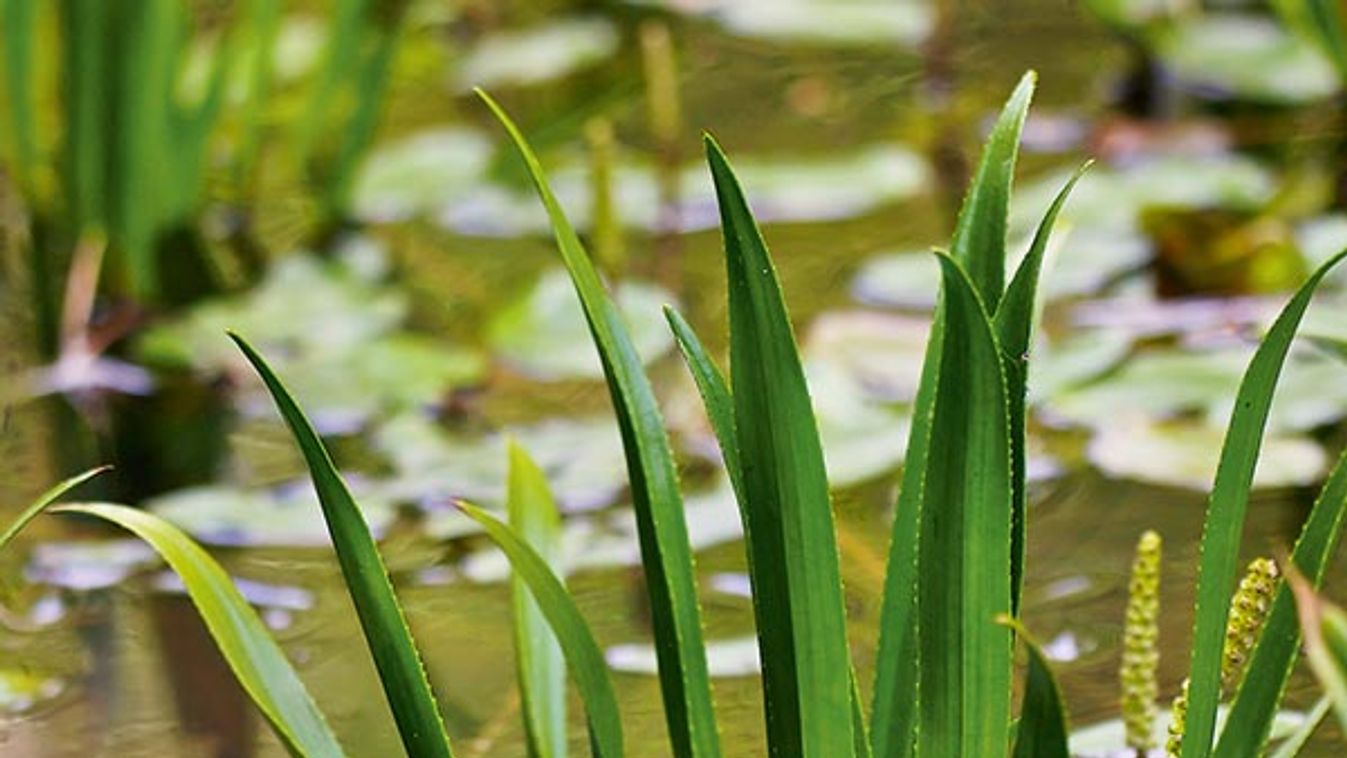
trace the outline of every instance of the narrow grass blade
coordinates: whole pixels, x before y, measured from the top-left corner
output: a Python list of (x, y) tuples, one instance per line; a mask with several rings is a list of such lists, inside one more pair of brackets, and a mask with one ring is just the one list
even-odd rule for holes
[[(530, 593), (526, 581), (516, 575), (512, 579), (516, 667), (530, 758), (564, 758), (566, 754), (566, 670), (562, 650), (545, 617)], [(560, 552), (561, 520), (543, 473), (524, 449), (512, 442), (509, 446), (508, 501), (509, 522), (516, 535), (533, 549), (544, 563), (555, 568)]]
[(1003, 351), (1009, 404), (1008, 412), (1012, 451), (1012, 541), (1010, 574), (1012, 593), (1012, 613), (1017, 613), (1023, 584), (1026, 536), (1026, 467), (1027, 463), (1025, 425), (1027, 383), (1038, 283), (1048, 242), (1057, 218), (1071, 191), (1090, 164), (1086, 162), (1071, 178), (1058, 194), (1046, 212), (1037, 229), (1026, 256), (1020, 264), (994, 316), (996, 331)]
[(1004, 107), (988, 138), (958, 218), (951, 248), (951, 255), (963, 265), (990, 312), (997, 309), (1005, 284), (1006, 232), (1011, 189), (1021, 133), (1036, 83), (1036, 74), (1031, 71), (1023, 76)]
[(670, 445), (654, 393), (626, 327), (591, 261), (551, 190), (539, 162), (516, 126), (490, 96), (478, 92), (511, 136), (530, 173), (549, 216), (558, 247), (571, 276), (601, 358), (624, 443), (652, 618), (665, 712), (674, 755), (679, 757), (714, 758), (721, 750), (712, 701), (695, 580), (694, 557), (690, 546), (677, 474)]
[(57, 500), (75, 488), (96, 476), (109, 470), (110, 466), (102, 466), (82, 473), (69, 478), (52, 487), (43, 493), (19, 515), (15, 521), (0, 534), (0, 550), (4, 549), (14, 538), (21, 531), (45, 509)]
[(1181, 758), (1205, 758), (1210, 754), (1220, 689), (1220, 669), (1223, 635), (1236, 576), (1238, 554), (1254, 472), (1275, 387), (1295, 333), (1316, 288), (1325, 275), (1347, 255), (1345, 250), (1324, 263), (1300, 288), (1275, 321), (1253, 357), (1241, 383), (1227, 433), (1207, 511), (1202, 538), (1196, 601), (1196, 617), (1191, 656), (1189, 700)]
[(461, 509), (484, 528), (487, 534), (510, 560), (513, 570), (527, 585), (565, 654), (566, 661), (584, 700), (594, 754), (599, 758), (619, 758), (623, 753), (623, 737), (616, 698), (603, 654), (573, 600), (542, 558), (512, 528), (480, 509), (466, 504), (459, 504)]
[(1272, 0), (1271, 5), (1286, 25), (1312, 44), (1319, 46), (1326, 54), (1336, 69), (1340, 80), (1347, 83), (1347, 29), (1341, 4), (1336, 0)]
[(447, 758), (453, 754), (423, 666), (382, 559), (361, 512), (341, 478), (325, 446), (293, 398), (266, 362), (241, 336), (229, 334), (264, 381), (303, 454), (315, 486), (349, 594), (353, 602), (409, 758)]
[(1010, 611), (1010, 585), (1005, 574), (1010, 563), (1011, 483), (1006, 391), (1001, 355), (989, 317), (970, 277), (952, 257), (941, 254), (945, 327), (934, 416), (932, 420), (925, 498), (932, 506), (923, 511), (920, 525), (919, 646), (921, 660), (919, 750), (924, 755), (1000, 755), (1009, 745), (1012, 656), (1010, 630), (993, 622)]
[[(1256, 755), (1269, 738), (1273, 721), (1300, 650), (1300, 629), (1290, 588), (1283, 584), (1275, 595), (1263, 630), (1250, 658), (1247, 671), (1231, 705), (1231, 715), (1226, 721), (1214, 754), (1219, 758), (1239, 758)], [(1347, 452), (1336, 463), (1305, 521), (1291, 557), (1292, 564), (1315, 589), (1321, 585), (1347, 519)]]
[(151, 513), (123, 506), (107, 504), (65, 505), (51, 511), (97, 517), (118, 525), (151, 545), (181, 578), (189, 596), (234, 675), (292, 754), (312, 758), (327, 758), (344, 755), (342, 749), (294, 669), (257, 614), (240, 593), (229, 576), (209, 554), (176, 527)]
[[(681, 353), (693, 377), (719, 446), (726, 469), (742, 511), (746, 506), (743, 490), (742, 473), (735, 424), (733, 399), (723, 374), (709, 355), (693, 329), (675, 309), (665, 306), (664, 312)], [(745, 518), (745, 527), (750, 526)]]
[[(722, 453), (744, 524), (746, 541), (751, 541), (749, 521), (733, 415), (734, 409), (732, 396), (722, 373), (708, 354), (693, 329), (676, 310), (666, 306), (665, 314), (684, 358), (694, 378)], [(869, 730), (865, 718), (863, 703), (853, 667), (851, 678), (853, 725), (857, 757), (868, 758), (872, 753)], [(749, 571), (751, 586), (757, 588), (751, 561)]]
[(1311, 668), (1330, 701), (1342, 727), (1347, 731), (1347, 614), (1334, 605), (1323, 600), (1303, 577), (1294, 571), (1289, 571), (1288, 580), (1293, 590), (1300, 622), (1306, 643), (1306, 654)]
[(1028, 652), (1028, 664), (1021, 715), (1016, 729), (1013, 758), (1069, 758), (1067, 718), (1060, 690), (1046, 657), (1039, 646), (1019, 623), (1007, 615), (998, 621), (1015, 632)]
[[(928, 476), (930, 435), (943, 349), (944, 319), (943, 304), (936, 309), (926, 349), (913, 414), (892, 529), (881, 610), (879, 651), (877, 655), (871, 731), (875, 758), (905, 758), (913, 753), (919, 715), (917, 617), (919, 527), (925, 502), (925, 481)], [(983, 152), (974, 181), (964, 199), (950, 250), (969, 270), (979, 272), (974, 280), (986, 303), (995, 309), (1002, 295), (1008, 206), (1020, 135), (1034, 87), (1035, 76), (1031, 71), (1022, 78), (1004, 107)]]
[(26, 200), (31, 204), (39, 201), (34, 195), (38, 153), (34, 95), (33, 88), (36, 65), (34, 44), (37, 38), (37, 15), (40, 5), (29, 0), (0, 0), (0, 33), (3, 39), (4, 58), (3, 63), (14, 172), (19, 187), (27, 196)]
[(1270, 758), (1294, 758), (1299, 755), (1332, 707), (1332, 700), (1327, 696), (1322, 696), (1306, 715), (1303, 723), (1289, 736), (1280, 743), (1275, 751), (1270, 754)]
[(740, 186), (721, 149), (708, 136), (706, 148), (720, 208), (729, 282), (730, 341), (735, 431), (739, 444), (749, 541), (748, 550), (757, 583), (754, 600), (762, 658), (769, 748), (776, 755), (837, 758), (855, 753), (851, 711), (850, 662), (835, 527), (817, 427), (793, 332), (772, 262)]

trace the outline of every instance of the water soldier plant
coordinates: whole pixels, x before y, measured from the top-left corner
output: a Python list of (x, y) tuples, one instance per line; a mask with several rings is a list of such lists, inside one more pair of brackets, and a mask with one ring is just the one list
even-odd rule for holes
[[(1018, 85), (993, 128), (959, 217), (949, 253), (937, 253), (943, 285), (927, 348), (893, 527), (871, 704), (853, 667), (832, 508), (813, 409), (780, 282), (748, 201), (723, 150), (708, 136), (705, 148), (719, 203), (728, 281), (730, 376), (724, 376), (686, 320), (671, 309), (666, 314), (705, 404), (742, 516), (763, 677), (766, 740), (769, 755), (814, 758), (904, 758), (908, 756), (1067, 756), (1065, 709), (1051, 670), (1020, 621), (1026, 556), (1025, 399), (1038, 279), (1052, 226), (1076, 179), (1062, 189), (1040, 223), (1028, 252), (1007, 282), (1006, 217), (1020, 135), (1035, 83), (1031, 74)], [(639, 536), (671, 753), (680, 758), (714, 758), (723, 755), (708, 673), (695, 570), (675, 462), (654, 393), (622, 319), (520, 131), (494, 101), (482, 95), (515, 142), (538, 190), (600, 356), (622, 435)], [(1341, 253), (1315, 272), (1285, 307), (1257, 350), (1240, 387), (1208, 509), (1199, 567), (1197, 615), (1181, 750), (1184, 757), (1262, 755), (1300, 643), (1291, 591), (1272, 575), (1260, 581), (1272, 595), (1261, 633), (1241, 625), (1239, 648), (1257, 636), (1219, 737), (1214, 726), (1222, 679), (1222, 654), (1250, 485), (1277, 379), (1302, 316), (1319, 282), (1347, 253)], [(517, 447), (510, 452), (509, 523), (467, 503), (462, 508), (504, 552), (536, 608), (516, 588), (517, 663), (530, 755), (563, 755), (562, 663), (582, 696), (592, 755), (622, 756), (623, 731), (609, 670), (587, 624), (546, 558), (554, 552), (556, 514), (541, 473)], [(340, 566), (404, 746), (411, 757), (454, 755), (434, 694), (375, 541), (323, 442), (278, 376), (242, 337), (233, 338), (264, 381), (307, 463)], [(78, 505), (60, 509), (108, 519), (147, 539), (180, 574), (235, 674), (293, 755), (340, 756), (342, 748), (277, 646), (210, 556), (157, 517), (118, 506)], [(1346, 456), (1334, 468), (1307, 519), (1290, 561), (1311, 589), (1321, 583), (1347, 508)], [(1014, 645), (1018, 639), (1030, 650), (1019, 715), (1014, 715)], [(47, 504), (40, 501), (0, 540), (2, 544)]]

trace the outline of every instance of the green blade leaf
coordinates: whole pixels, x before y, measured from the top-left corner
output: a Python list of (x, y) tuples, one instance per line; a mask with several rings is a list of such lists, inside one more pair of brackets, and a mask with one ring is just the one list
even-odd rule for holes
[(229, 334), (264, 381), (306, 460), (345, 581), (405, 747), (410, 758), (451, 757), (451, 747), (422, 663), (378, 549), (361, 512), (341, 478), (325, 446), (292, 396), (261, 356), (240, 335)]
[[(566, 716), (565, 663), (561, 647), (523, 579), (516, 575), (512, 579), (512, 587), (517, 674), (530, 758), (564, 758), (566, 754)], [(509, 524), (518, 537), (531, 547), (548, 566), (556, 567), (560, 552), (561, 519), (543, 473), (524, 449), (511, 441), (509, 445), (508, 502)]]
[(953, 258), (941, 254), (945, 324), (935, 409), (932, 421), (925, 498), (940, 507), (925, 508), (920, 522), (919, 645), (921, 659), (919, 749), (925, 755), (1000, 755), (1009, 745), (1012, 656), (1010, 631), (993, 620), (1010, 612), (1010, 586), (1005, 573), (1010, 563), (1011, 483), (1006, 388), (1001, 357), (991, 322), (969, 276)]
[(594, 754), (600, 758), (617, 758), (623, 755), (623, 737), (616, 698), (603, 654), (573, 600), (542, 558), (509, 526), (476, 507), (460, 502), (459, 507), (484, 528), (488, 536), (507, 556), (515, 573), (525, 582), (564, 652), (566, 661), (584, 701)]
[[(665, 314), (680, 350), (693, 376), (718, 442), (744, 524), (746, 541), (751, 541), (747, 512), (747, 500), (744, 494), (742, 474), (734, 423), (733, 399), (722, 373), (710, 357), (693, 329), (676, 310), (666, 306)], [(860, 692), (853, 667), (851, 678), (853, 725), (857, 756), (867, 758), (871, 755), (871, 744)], [(750, 586), (756, 587), (752, 562), (749, 567)]]
[(1036, 314), (1037, 287), (1048, 242), (1057, 218), (1071, 191), (1090, 164), (1086, 163), (1080, 167), (1058, 194), (1046, 212), (1037, 229), (1026, 256), (1020, 264), (995, 314), (995, 327), (1003, 351), (1009, 404), (1009, 422), (1012, 450), (1012, 541), (1010, 573), (1012, 593), (1012, 612), (1018, 612), (1024, 573), (1026, 534), (1026, 467), (1027, 463), (1025, 425), (1027, 384), (1032, 333)]
[(1005, 615), (998, 621), (1015, 632), (1028, 651), (1028, 664), (1022, 710), (1015, 736), (1013, 758), (1069, 758), (1067, 718), (1059, 687), (1046, 657), (1039, 646), (1018, 621)]
[(1220, 689), (1220, 663), (1224, 631), (1237, 569), (1238, 554), (1254, 472), (1275, 387), (1296, 330), (1316, 288), (1328, 271), (1347, 256), (1346, 250), (1324, 263), (1299, 289), (1275, 321), (1253, 357), (1241, 383), (1228, 429), (1207, 511), (1202, 538), (1196, 601), (1196, 615), (1190, 667), (1189, 705), (1181, 758), (1206, 758), (1210, 753)]
[(14, 538), (21, 531), (47, 507), (76, 487), (94, 477), (109, 470), (111, 466), (101, 466), (71, 477), (52, 487), (43, 493), (19, 515), (13, 523), (0, 534), (0, 550), (4, 549)]
[(951, 248), (951, 255), (964, 266), (988, 309), (995, 312), (1004, 288), (1008, 208), (1020, 136), (1036, 83), (1036, 74), (1030, 71), (1023, 76), (1004, 107), (988, 138), (958, 218)]
[[(1300, 629), (1290, 588), (1283, 584), (1276, 592), (1261, 634), (1250, 658), (1246, 673), (1231, 705), (1230, 717), (1226, 721), (1214, 754), (1219, 758), (1237, 758), (1256, 754), (1269, 738), (1273, 721), (1300, 650)], [(1347, 517), (1347, 452), (1336, 463), (1305, 521), (1291, 557), (1292, 563), (1315, 589), (1321, 585), (1341, 535), (1342, 527)]]
[[(944, 328), (943, 306), (936, 307), (922, 367), (892, 529), (882, 603), (872, 719), (872, 739), (876, 758), (907, 758), (914, 750), (915, 731), (919, 716), (917, 618), (919, 526), (925, 500), (925, 481), (928, 475), (931, 423), (940, 371)], [(952, 252), (969, 270), (979, 272), (974, 280), (986, 303), (995, 308), (1002, 294), (1008, 206), (1020, 134), (1034, 87), (1035, 74), (1027, 72), (1009, 98), (987, 142), (974, 179), (965, 198), (952, 240)]]
[[(683, 357), (693, 377), (719, 446), (732, 487), (742, 510), (746, 502), (743, 493), (742, 471), (735, 428), (733, 399), (724, 376), (707, 352), (693, 329), (675, 309), (666, 306), (664, 312)], [(745, 529), (749, 526), (745, 518)]]
[(1277, 746), (1276, 751), (1270, 754), (1270, 758), (1294, 758), (1298, 756), (1310, 738), (1318, 728), (1332, 706), (1332, 701), (1329, 697), (1325, 696), (1320, 698), (1306, 715), (1301, 725)]
[(1336, 606), (1323, 600), (1314, 590), (1305, 578), (1294, 571), (1289, 571), (1288, 580), (1293, 590), (1300, 622), (1306, 643), (1306, 654), (1312, 670), (1331, 703), (1343, 728), (1347, 730), (1347, 614)]
[(665, 712), (674, 755), (681, 757), (714, 758), (720, 755), (720, 741), (714, 715), (696, 587), (694, 557), (690, 546), (678, 478), (669, 441), (653, 391), (627, 329), (589, 257), (552, 192), (540, 164), (517, 127), (488, 95), (477, 91), (509, 133), (529, 171), (548, 214), (558, 246), (574, 284), (602, 362), (623, 439), (651, 611)]
[(72, 513), (98, 517), (128, 530), (153, 547), (182, 580), (190, 598), (236, 678), (293, 755), (313, 758), (343, 756), (341, 747), (288, 660), (255, 611), (237, 589), (229, 576), (205, 550), (172, 524), (148, 512), (112, 504), (80, 504), (57, 507), (52, 513)]
[(834, 758), (854, 754), (855, 746), (851, 713), (850, 660), (835, 530), (823, 458), (813, 411), (793, 332), (770, 256), (734, 174), (720, 148), (708, 136), (706, 148), (720, 208), (729, 282), (730, 339), (735, 428), (742, 470), (749, 557), (757, 583), (754, 600), (761, 651), (770, 750), (776, 755)]

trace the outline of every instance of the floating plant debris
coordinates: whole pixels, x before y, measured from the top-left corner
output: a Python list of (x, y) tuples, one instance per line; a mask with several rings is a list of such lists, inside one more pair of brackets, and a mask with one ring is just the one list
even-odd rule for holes
[(480, 39), (470, 47), (464, 56), (453, 63), (454, 87), (460, 91), (467, 91), (475, 87), (497, 90), (510, 86), (534, 85), (565, 77), (581, 69), (595, 65), (610, 57), (617, 51), (620, 40), (618, 31), (612, 22), (601, 18), (577, 18), (563, 20), (530, 29), (496, 33)]

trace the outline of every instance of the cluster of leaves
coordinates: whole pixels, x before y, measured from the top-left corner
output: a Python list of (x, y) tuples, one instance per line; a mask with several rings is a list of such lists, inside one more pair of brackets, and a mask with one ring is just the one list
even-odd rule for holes
[[(710, 138), (706, 149), (719, 205), (729, 283), (730, 376), (727, 381), (686, 321), (671, 309), (666, 314), (705, 403), (742, 516), (762, 666), (768, 747), (773, 755), (826, 756), (988, 755), (1066, 756), (1066, 717), (1051, 672), (1018, 621), (1025, 557), (1025, 393), (1038, 274), (1053, 223), (1072, 186), (1068, 182), (1040, 223), (1030, 251), (1006, 284), (1006, 225), (1018, 141), (1034, 86), (1028, 75), (1015, 90), (993, 130), (958, 221), (950, 253), (938, 253), (943, 285), (920, 382), (891, 543), (872, 709), (867, 715), (853, 668), (828, 481), (805, 374), (771, 257), (729, 162)], [(694, 556), (667, 429), (625, 323), (517, 127), (486, 97), (518, 146), (538, 189), (601, 358), (623, 439), (651, 613), (671, 753), (710, 758), (721, 754), (696, 590)], [(1297, 652), (1299, 631), (1289, 590), (1279, 586), (1219, 743), (1214, 741), (1223, 638), (1250, 487), (1277, 379), (1314, 288), (1346, 252), (1325, 263), (1293, 297), (1257, 351), (1244, 377), (1229, 428), (1204, 531), (1183, 757), (1256, 755), (1262, 749)], [(562, 661), (581, 692), (593, 755), (622, 756), (623, 730), (608, 669), (588, 626), (545, 557), (556, 552), (556, 510), (538, 468), (516, 447), (511, 453), (509, 525), (466, 503), (462, 508), (506, 554), (515, 569), (520, 678), (531, 750), (538, 756), (558, 756), (562, 742)], [(349, 592), (409, 756), (453, 755), (434, 695), (372, 534), (315, 429), (263, 357), (237, 335), (233, 339), (262, 378), (306, 459)], [(340, 747), (293, 670), (219, 567), (181, 532), (152, 516), (109, 504), (64, 507), (116, 522), (152, 543), (179, 572), (231, 666), (276, 731), (295, 755), (340, 755)], [(1311, 513), (1291, 560), (1311, 585), (1321, 582), (1347, 503), (1347, 463), (1339, 462)], [(1015, 638), (1030, 648), (1025, 694), (1017, 723), (1012, 712)], [(45, 505), (42, 501), (0, 539), (0, 546)]]

